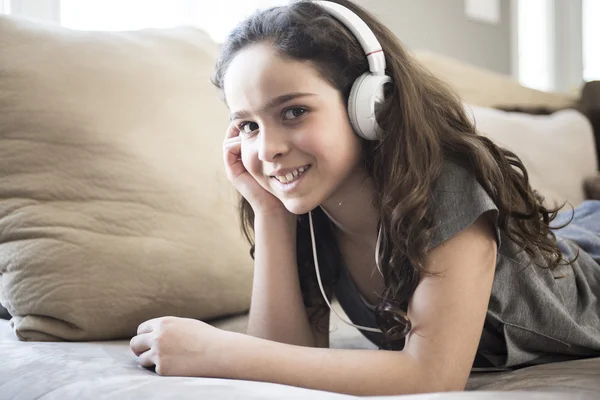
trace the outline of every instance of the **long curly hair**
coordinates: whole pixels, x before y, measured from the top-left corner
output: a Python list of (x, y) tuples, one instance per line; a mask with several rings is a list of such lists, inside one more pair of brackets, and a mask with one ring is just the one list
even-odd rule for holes
[[(386, 89), (384, 104), (377, 113), (381, 141), (361, 141), (364, 168), (375, 185), (374, 205), (379, 212), (382, 235), (378, 259), (383, 272), (385, 288), (375, 312), (376, 320), (383, 333), (382, 349), (403, 349), (405, 337), (412, 327), (407, 316), (408, 303), (425, 271), (424, 257), (430, 243), (433, 228), (430, 207), (433, 186), (446, 160), (451, 160), (472, 172), (499, 209), (498, 225), (501, 230), (534, 259), (541, 259), (540, 267), (555, 268), (563, 259), (549, 224), (563, 205), (547, 208), (541, 195), (530, 187), (527, 171), (517, 155), (494, 144), (491, 140), (478, 134), (459, 97), (445, 84), (419, 65), (403, 47), (394, 34), (366, 10), (347, 0), (333, 0), (357, 14), (371, 29), (381, 44), (386, 57), (387, 73), (395, 82)], [(367, 59), (358, 41), (347, 28), (319, 6), (309, 1), (300, 1), (290, 5), (259, 11), (238, 25), (223, 43), (212, 81), (222, 91), (224, 76), (230, 63), (239, 51), (252, 44), (260, 42), (271, 43), (284, 57), (311, 63), (325, 80), (338, 89), (347, 101), (354, 80), (369, 69)], [(305, 306), (314, 308), (309, 321), (316, 325), (327, 312), (327, 307), (321, 296), (316, 279), (306, 215), (300, 215), (297, 227), (297, 251), (298, 273)], [(342, 260), (333, 235), (332, 225), (318, 207), (313, 212), (320, 269), (327, 296), (331, 298)], [(242, 197), (239, 205), (241, 229), (251, 246), (250, 253), (254, 257), (254, 213), (249, 203)]]

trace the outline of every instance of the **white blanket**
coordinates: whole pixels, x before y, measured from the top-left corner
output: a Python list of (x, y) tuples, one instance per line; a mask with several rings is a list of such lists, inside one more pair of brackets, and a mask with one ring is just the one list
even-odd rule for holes
[[(161, 377), (139, 366), (126, 341), (98, 342), (19, 342), (11, 331), (8, 321), (0, 320), (0, 399), (32, 400), (37, 399), (52, 400), (119, 399), (175, 399), (179, 400), (196, 399), (226, 400), (237, 399), (296, 399), (325, 400), (350, 399), (356, 397), (269, 383), (222, 379), (170, 377)], [(527, 368), (519, 371), (490, 374), (473, 374), (469, 388), (479, 390), (467, 393), (453, 393), (407, 396), (376, 397), (379, 399), (402, 399), (413, 400), (436, 399), (442, 400), (469, 399), (495, 400), (500, 399), (564, 399), (567, 391), (572, 393), (568, 396), (579, 399), (596, 399), (600, 390), (600, 358)], [(331, 334), (341, 340), (334, 343), (360, 347), (365, 344), (359, 336), (354, 336), (355, 342), (344, 342), (344, 336), (347, 332), (343, 328)]]

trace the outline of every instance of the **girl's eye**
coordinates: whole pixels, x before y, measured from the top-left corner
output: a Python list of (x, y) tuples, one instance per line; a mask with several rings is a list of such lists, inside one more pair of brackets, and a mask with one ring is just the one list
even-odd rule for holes
[[(258, 123), (254, 122), (244, 121), (238, 125), (238, 128), (242, 134), (248, 136), (252, 134), (259, 129)], [(292, 120), (297, 118), (305, 114), (307, 110), (303, 108), (295, 107), (284, 110), (284, 120)]]
[(290, 108), (284, 111), (284, 116), (286, 120), (293, 119), (299, 117), (305, 113), (306, 111), (305, 109), (297, 107), (293, 107), (295, 108)]
[(251, 134), (253, 132), (258, 129), (258, 125), (254, 122), (242, 122), (238, 127), (239, 131), (247, 135)]

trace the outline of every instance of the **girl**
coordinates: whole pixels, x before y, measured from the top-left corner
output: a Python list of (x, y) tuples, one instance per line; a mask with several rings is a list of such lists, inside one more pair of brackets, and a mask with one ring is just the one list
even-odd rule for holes
[[(346, 0), (330, 2), (304, 1), (260, 12), (238, 25), (222, 47), (214, 78), (231, 112), (231, 123), (223, 146), (227, 175), (242, 196), (240, 206), (243, 231), (251, 244), (255, 273), (247, 336), (223, 332), (197, 321), (168, 318), (145, 322), (131, 343), (143, 366), (155, 365), (158, 373), (260, 380), (357, 395), (383, 395), (464, 389), (472, 367), (507, 368), (600, 355), (600, 202), (586, 202), (571, 215), (557, 214), (560, 207), (548, 208), (539, 194), (529, 186), (527, 173), (519, 157), (479, 135), (456, 95), (417, 64), (388, 29), (365, 10)], [(329, 349), (329, 301), (335, 296), (351, 320), (382, 351)], [(555, 234), (579, 243), (557, 242)]]

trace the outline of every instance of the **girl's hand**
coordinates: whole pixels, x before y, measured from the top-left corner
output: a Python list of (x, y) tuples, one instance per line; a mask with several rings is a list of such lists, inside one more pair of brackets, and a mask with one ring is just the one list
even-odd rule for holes
[(288, 212), (281, 201), (262, 187), (246, 169), (242, 163), (241, 150), (241, 139), (239, 135), (240, 131), (232, 122), (228, 127), (223, 145), (223, 153), (226, 173), (228, 178), (240, 193), (250, 204), (256, 214), (261, 213), (283, 212)]
[(236, 333), (218, 329), (198, 320), (173, 317), (162, 317), (146, 321), (139, 325), (137, 335), (130, 340), (130, 347), (139, 359), (140, 364), (145, 367), (155, 367), (156, 374), (168, 376), (223, 377), (224, 369), (222, 361), (224, 354), (232, 351), (232, 344), (236, 341), (234, 337)]

